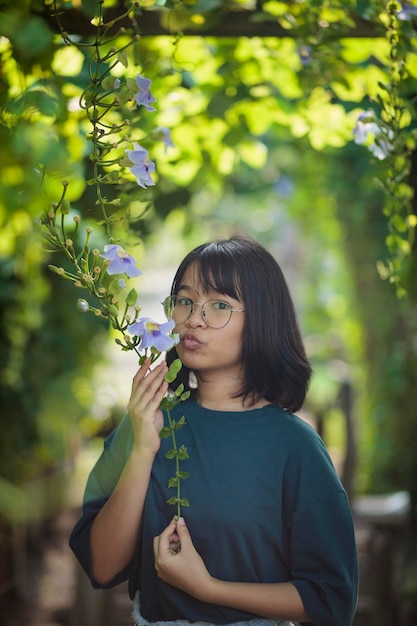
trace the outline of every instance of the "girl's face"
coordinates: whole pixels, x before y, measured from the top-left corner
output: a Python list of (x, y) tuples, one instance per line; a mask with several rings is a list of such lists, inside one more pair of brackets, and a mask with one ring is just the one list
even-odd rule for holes
[[(242, 370), (242, 348), (244, 321), (245, 312), (233, 312), (228, 323), (223, 328), (213, 328), (208, 326), (203, 316), (202, 307), (197, 304), (189, 318), (184, 322), (177, 324), (174, 330), (180, 337), (180, 341), (176, 348), (179, 356), (184, 365), (194, 371), (198, 378), (205, 379), (214, 376), (232, 378), (240, 385)], [(213, 290), (203, 291), (197, 272), (192, 266), (187, 269), (177, 290), (177, 295), (187, 297), (195, 303), (203, 304), (208, 300), (217, 299), (226, 302), (234, 309), (244, 309), (244, 304), (238, 300)]]

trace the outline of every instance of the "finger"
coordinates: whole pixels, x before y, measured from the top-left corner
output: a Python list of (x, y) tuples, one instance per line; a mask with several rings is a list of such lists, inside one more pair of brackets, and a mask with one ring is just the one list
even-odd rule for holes
[(155, 562), (157, 562), (157, 558), (159, 553), (159, 536), (155, 536), (153, 539), (153, 549)]
[[(145, 376), (138, 376), (132, 387), (131, 402), (139, 406), (146, 405), (153, 400), (157, 393), (159, 401), (167, 391), (168, 385), (164, 379), (167, 370), (167, 366), (165, 362), (163, 362)], [(137, 374), (141, 374), (140, 370)], [(155, 404), (160, 404), (157, 401)]]
[(166, 394), (168, 390), (169, 384), (164, 380), (162, 380), (159, 389), (155, 392), (152, 403), (157, 406), (158, 408), (162, 400)]
[(165, 550), (169, 550), (169, 546), (171, 539), (175, 537), (179, 539), (177, 534), (175, 530), (176, 528), (176, 517), (174, 517), (168, 525), (162, 532), (161, 534), (155, 537), (153, 541), (155, 557), (163, 551)]
[(178, 536), (176, 530), (177, 522), (177, 518), (175, 515), (168, 525), (162, 532), (160, 535), (161, 541), (166, 543), (169, 539), (175, 536), (179, 537)]
[(133, 389), (145, 376), (150, 367), (151, 361), (149, 357), (147, 357), (143, 362), (134, 376), (132, 382), (132, 391), (134, 390)]
[(166, 373), (167, 369), (167, 365), (165, 361), (161, 361), (156, 367), (151, 370), (150, 368), (151, 364), (150, 358), (146, 358), (142, 365), (138, 370), (135, 375), (133, 379), (133, 387), (135, 387), (142, 383), (142, 381), (146, 380), (146, 382), (153, 381), (155, 378), (164, 377)]
[(185, 545), (192, 543), (191, 537), (183, 517), (179, 517), (177, 521), (176, 527), (176, 531), (178, 535), (180, 543), (184, 546)]

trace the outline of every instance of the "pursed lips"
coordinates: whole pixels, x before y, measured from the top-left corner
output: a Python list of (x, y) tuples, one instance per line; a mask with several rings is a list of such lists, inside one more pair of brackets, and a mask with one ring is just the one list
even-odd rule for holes
[(188, 333), (184, 335), (183, 335), (181, 339), (181, 341), (186, 349), (194, 349), (202, 345), (195, 335)]

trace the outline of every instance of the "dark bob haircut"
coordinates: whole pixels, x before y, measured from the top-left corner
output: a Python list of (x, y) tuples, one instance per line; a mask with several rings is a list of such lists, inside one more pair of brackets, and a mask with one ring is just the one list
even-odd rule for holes
[[(175, 295), (187, 269), (191, 267), (196, 271), (204, 291), (214, 290), (242, 302), (246, 310), (245, 315), (242, 355), (244, 373), (242, 386), (236, 395), (255, 401), (262, 398), (288, 411), (297, 411), (303, 405), (311, 375), (311, 367), (307, 359), (299, 329), (293, 302), (282, 271), (272, 255), (262, 246), (251, 238), (237, 235), (228, 239), (202, 244), (190, 252), (181, 263), (174, 278), (171, 293)], [(182, 383), (189, 389), (190, 371), (184, 366), (174, 385)], [(178, 356), (174, 347), (167, 355), (167, 360), (170, 364)]]

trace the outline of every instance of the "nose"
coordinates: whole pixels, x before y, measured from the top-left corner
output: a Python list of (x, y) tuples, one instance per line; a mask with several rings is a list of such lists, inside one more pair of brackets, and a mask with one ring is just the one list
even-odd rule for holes
[[(196, 326), (203, 325), (208, 326), (205, 320), (204, 311), (203, 305), (199, 303), (193, 303), (192, 309), (190, 315), (186, 321), (187, 324), (193, 327)], [(196, 307), (201, 307), (200, 312)]]

